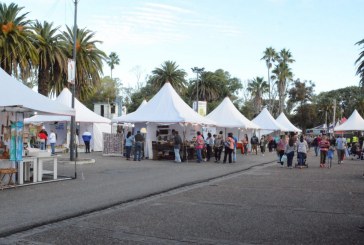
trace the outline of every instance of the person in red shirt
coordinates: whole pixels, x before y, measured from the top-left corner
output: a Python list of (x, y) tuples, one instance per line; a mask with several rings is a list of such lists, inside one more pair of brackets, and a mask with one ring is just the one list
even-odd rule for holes
[(40, 140), (40, 148), (41, 150), (45, 150), (45, 143), (48, 137), (47, 136), (43, 130), (39, 132), (38, 137)]
[(320, 142), (319, 141), (320, 155), (320, 167), (323, 168), (325, 167), (327, 153), (330, 146), (330, 142), (328, 141), (326, 136), (323, 136)]

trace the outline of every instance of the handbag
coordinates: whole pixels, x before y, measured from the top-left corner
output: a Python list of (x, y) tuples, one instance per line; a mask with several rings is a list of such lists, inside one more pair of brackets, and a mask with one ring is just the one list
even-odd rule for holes
[(288, 162), (287, 161), (287, 155), (285, 154), (281, 157), (281, 161), (284, 163)]

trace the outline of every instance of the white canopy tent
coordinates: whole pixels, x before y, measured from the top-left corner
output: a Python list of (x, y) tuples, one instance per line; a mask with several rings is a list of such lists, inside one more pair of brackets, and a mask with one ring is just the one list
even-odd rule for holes
[(144, 99), (137, 109), (137, 110), (128, 114), (120, 116), (120, 117), (113, 118), (111, 121), (114, 123), (120, 122), (124, 122), (127, 121), (129, 116), (132, 115), (140, 109), (144, 107), (148, 102)]
[(289, 132), (300, 132), (301, 134), (302, 130), (294, 126), (289, 120), (283, 112), (277, 117), (276, 121), (281, 125), (286, 128)]
[(276, 121), (265, 107), (252, 121), (252, 122), (256, 124), (262, 129), (260, 132), (261, 136), (262, 135), (268, 134), (275, 131), (289, 131), (288, 129)]
[(259, 129), (260, 127), (251, 121), (246, 118), (243, 114), (242, 115), (227, 96), (220, 104), (220, 105), (207, 115), (206, 118), (210, 119), (216, 122), (216, 126), (220, 127), (229, 128), (252, 129)]
[(216, 122), (216, 132), (225, 130), (225, 134), (227, 133), (226, 130), (227, 129), (240, 139), (240, 131), (244, 130), (249, 132), (250, 135), (253, 131), (261, 128), (251, 121), (246, 118), (234, 105), (230, 99), (227, 96), (213, 111), (209, 113), (206, 117)]
[(354, 111), (348, 119), (342, 124), (334, 128), (334, 131), (364, 131), (364, 120), (360, 115), (356, 109)]
[[(82, 104), (76, 97), (75, 100), (75, 112), (76, 110), (75, 119), (76, 122), (79, 126), (79, 142), (82, 142), (82, 136), (83, 132), (88, 131), (92, 133), (92, 138), (90, 144), (92, 150), (97, 151), (102, 151), (103, 147), (102, 132), (111, 133), (111, 120), (107, 118), (101, 116), (95, 113)], [(72, 117), (65, 116), (35, 115), (35, 116), (25, 119), (24, 122), (28, 124), (32, 123), (34, 124), (42, 122), (42, 123), (46, 123), (46, 129), (54, 129), (51, 122), (70, 122)], [(72, 93), (65, 87), (56, 99), (59, 103), (67, 106), (71, 106), (72, 100)], [(60, 134), (57, 140), (58, 145), (63, 144), (67, 146), (69, 145), (69, 137), (67, 137), (67, 129), (63, 128), (62, 132), (63, 138)]]
[(29, 88), (9, 75), (4, 70), (0, 68), (0, 87), (4, 89), (0, 98), (0, 111), (5, 112), (5, 111), (16, 112), (37, 112), (41, 114), (66, 115), (70, 116), (75, 115), (75, 111), (70, 107), (60, 103), (33, 91)]
[[(141, 123), (145, 124), (147, 128), (147, 133), (146, 137), (147, 147), (146, 153), (151, 159), (152, 155), (152, 140), (156, 140), (157, 125), (172, 125), (181, 127), (182, 125), (185, 136), (186, 136), (187, 125), (189, 129), (197, 125), (215, 125), (215, 122), (198, 114), (190, 107), (186, 104), (173, 88), (170, 83), (167, 82), (151, 100), (145, 105), (133, 113), (131, 113), (126, 117), (115, 120), (116, 122)], [(191, 133), (187, 135), (191, 137)]]

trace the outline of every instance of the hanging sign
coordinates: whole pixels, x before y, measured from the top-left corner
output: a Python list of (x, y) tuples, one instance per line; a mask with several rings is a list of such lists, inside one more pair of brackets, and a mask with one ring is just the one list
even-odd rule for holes
[(76, 83), (75, 82), (75, 61), (71, 59), (68, 59), (68, 82), (72, 84)]

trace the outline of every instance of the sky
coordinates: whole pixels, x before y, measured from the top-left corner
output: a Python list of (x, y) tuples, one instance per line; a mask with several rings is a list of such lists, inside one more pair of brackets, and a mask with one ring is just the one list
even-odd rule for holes
[[(284, 48), (289, 49), (295, 61), (291, 66), (295, 79), (310, 80), (316, 84), (315, 93), (359, 84), (359, 77), (355, 75), (356, 71), (355, 63), (362, 49), (354, 43), (364, 39), (363, 25), (364, 19), (362, 12), (364, 0), (193, 0), (78, 0), (77, 11), (77, 24), (79, 28), (85, 28), (95, 32), (95, 39), (102, 41), (97, 47), (108, 55), (113, 51), (120, 57), (120, 63), (113, 71), (113, 77), (119, 78), (124, 86), (136, 87), (137, 73), (142, 73), (141, 80), (154, 69), (161, 66), (165, 61), (173, 61), (188, 74), (187, 79), (195, 78), (196, 74), (191, 71), (191, 67), (204, 67), (206, 72), (222, 69), (245, 82), (258, 76), (267, 79), (267, 69), (265, 61), (261, 60), (264, 50), (268, 47), (272, 47), (278, 52)], [(13, 2), (24, 8), (21, 13), (29, 12), (27, 18), (51, 22), (65, 30), (66, 25), (72, 28), (74, 21), (74, 0), (22, 0), (10, 1), (6, 0), (2, 3), (9, 4)], [(103, 70), (105, 75), (110, 75), (110, 69), (106, 64)]]

